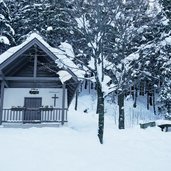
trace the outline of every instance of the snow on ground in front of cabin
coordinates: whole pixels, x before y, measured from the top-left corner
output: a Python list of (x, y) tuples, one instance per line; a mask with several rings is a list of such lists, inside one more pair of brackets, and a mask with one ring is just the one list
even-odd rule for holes
[[(171, 160), (171, 132), (163, 132), (158, 128), (149, 128), (144, 130), (139, 128), (138, 126), (124, 130), (117, 130), (111, 117), (105, 116), (105, 125), (104, 144), (100, 146), (97, 136), (97, 116), (95, 113), (95, 103), (92, 103), (92, 97), (82, 96), (82, 103), (79, 103), (79, 110), (75, 112), (71, 106), (69, 113), (69, 122), (67, 126), (61, 127), (52, 127), (36, 128), (34, 127), (25, 129), (19, 128), (0, 128), (0, 170), (5, 171), (59, 171), (117, 171), (155, 171), (170, 170), (171, 166), (170, 158)], [(88, 113), (84, 113), (83, 110), (88, 104), (91, 106)]]

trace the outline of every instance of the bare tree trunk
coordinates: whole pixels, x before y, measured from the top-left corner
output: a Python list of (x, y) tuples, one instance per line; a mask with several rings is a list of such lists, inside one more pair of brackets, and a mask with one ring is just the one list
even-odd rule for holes
[(149, 91), (149, 84), (147, 80), (146, 82), (146, 86), (147, 100), (147, 110), (149, 110), (150, 106), (150, 94), (149, 96), (150, 92), (149, 94), (150, 89)]
[(98, 126), (98, 135), (100, 143), (103, 144), (103, 140), (104, 126), (104, 99), (102, 90), (101, 85), (99, 81), (96, 82), (97, 90), (97, 100), (98, 98), (97, 103), (97, 107), (98, 107), (97, 111), (99, 115)]
[(84, 89), (88, 89), (87, 88), (88, 83), (87, 82), (89, 81), (85, 80)]
[(123, 92), (118, 94), (118, 99), (119, 113), (119, 124), (118, 128), (120, 129), (124, 129), (125, 127), (125, 122), (124, 107), (124, 93)]
[(149, 83), (149, 102), (151, 107), (153, 104), (153, 87), (152, 89), (153, 85), (152, 83)]
[(153, 109), (155, 116), (156, 114), (156, 109), (155, 96), (155, 87), (153, 90)]
[(134, 94), (135, 92), (134, 98), (134, 102), (133, 107), (136, 108), (137, 104), (138, 91), (137, 85), (134, 85), (135, 89), (134, 87)]
[(87, 82), (88, 80), (87, 79), (88, 75), (86, 73), (84, 76), (85, 78), (83, 84), (84, 84), (84, 88), (82, 89), (87, 89)]
[(153, 100), (152, 93), (150, 91), (149, 102), (150, 106), (154, 105), (153, 104)]
[(131, 86), (131, 94), (134, 101), (134, 90), (135, 92), (134, 86)]
[(78, 104), (78, 98), (79, 90), (77, 88), (76, 92), (75, 103), (75, 110), (77, 110)]
[(149, 106), (150, 102), (149, 93), (147, 91), (147, 110), (149, 110)]
[(144, 91), (145, 88), (144, 81), (141, 81), (140, 84), (140, 90), (139, 95), (144, 96), (145, 92)]

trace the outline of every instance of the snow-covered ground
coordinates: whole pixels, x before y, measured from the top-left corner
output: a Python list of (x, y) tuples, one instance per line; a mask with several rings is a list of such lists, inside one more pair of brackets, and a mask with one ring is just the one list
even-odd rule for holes
[[(52, 127), (36, 128), (34, 127), (25, 129), (19, 128), (0, 128), (0, 170), (3, 171), (75, 171), (149, 171), (157, 171), (170, 170), (171, 166), (171, 132), (163, 132), (158, 128), (148, 128), (144, 130), (139, 128), (138, 126), (124, 130), (118, 130), (115, 125), (110, 115), (105, 117), (105, 125), (104, 144), (100, 145), (97, 136), (97, 116), (94, 112), (95, 110), (89, 110), (87, 114), (81, 111), (91, 102), (91, 97), (82, 97), (88, 101), (82, 101), (82, 104), (79, 104), (79, 109), (76, 113), (71, 106), (69, 113), (69, 124), (63, 127)], [(91, 109), (96, 105), (91, 103)]]

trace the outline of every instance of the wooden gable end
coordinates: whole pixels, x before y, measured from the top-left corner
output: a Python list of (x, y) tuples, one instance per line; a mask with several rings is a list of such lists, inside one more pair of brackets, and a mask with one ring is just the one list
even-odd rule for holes
[(56, 73), (60, 70), (52, 59), (50, 59), (46, 53), (37, 46), (34, 46), (29, 49), (11, 64), (10, 64), (4, 69), (4, 73), (6, 76), (25, 77), (33, 77), (34, 75), (34, 62), (35, 55), (37, 58), (37, 63), (36, 76), (39, 77), (58, 77), (58, 75)]
[(27, 88), (31, 87), (40, 88), (57, 88), (62, 87), (62, 84), (59, 79), (57, 73), (60, 70), (55, 63), (56, 58), (53, 53), (48, 50), (43, 44), (36, 39), (31, 40), (30, 42), (13, 54), (5, 61), (0, 65), (1, 74), (2, 74), (4, 78), (1, 75), (1, 80), (5, 79), (7, 84), (8, 84), (8, 87), (15, 88), (23, 88), (21, 87)]

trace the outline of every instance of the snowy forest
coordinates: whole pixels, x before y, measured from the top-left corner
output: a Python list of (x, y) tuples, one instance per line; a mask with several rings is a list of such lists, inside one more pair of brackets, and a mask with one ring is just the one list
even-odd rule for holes
[(83, 78), (79, 80), (87, 80), (95, 84), (95, 89), (97, 96), (97, 111), (99, 118), (99, 125), (98, 134), (100, 142), (103, 143), (104, 116), (105, 98), (109, 98), (119, 105), (119, 129), (125, 129), (124, 116), (124, 99), (130, 95), (134, 102), (133, 107), (137, 108), (137, 99), (142, 95), (146, 100), (146, 109), (152, 107), (155, 115), (163, 115), (166, 119), (171, 119), (171, 35), (171, 0), (28, 0), (0, 0), (0, 54), (12, 47), (18, 45), (24, 41), (31, 33), (36, 32), (42, 36), (52, 47), (58, 48), (62, 42), (67, 42), (73, 47), (74, 56), (67, 56), (85, 73)]

